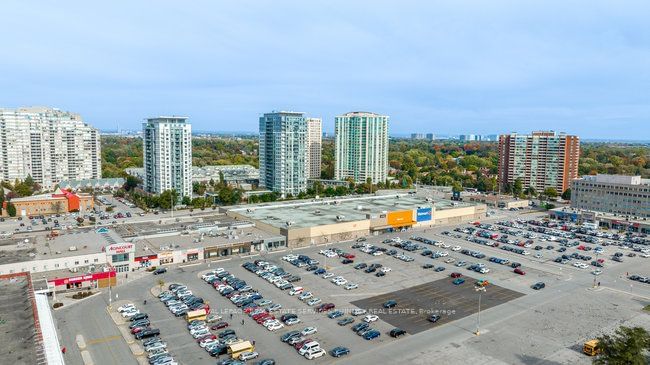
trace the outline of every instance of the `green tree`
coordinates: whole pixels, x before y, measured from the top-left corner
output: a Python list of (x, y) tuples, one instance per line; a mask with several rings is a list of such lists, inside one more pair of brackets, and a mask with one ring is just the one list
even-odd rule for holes
[(128, 175), (125, 180), (125, 183), (123, 187), (125, 191), (130, 191), (135, 188), (140, 184), (143, 182), (140, 178), (130, 175)]
[[(173, 200), (175, 206), (178, 202), (178, 193), (173, 189), (169, 190), (166, 190), (161, 193), (157, 199), (158, 206), (163, 209), (171, 209)], [(152, 197), (152, 203), (154, 203), (154, 198), (156, 197)], [(155, 207), (157, 205), (151, 204)]]
[(571, 198), (571, 189), (569, 188), (562, 193), (561, 198), (564, 200), (570, 200)]
[(192, 205), (192, 201), (190, 197), (188, 196), (184, 196), (182, 199), (181, 204), (187, 206)]
[(16, 209), (13, 203), (8, 203), (7, 208), (7, 214), (11, 217), (15, 217), (16, 215)]
[(517, 178), (514, 182), (512, 190), (512, 192), (514, 196), (518, 196), (522, 194), (523, 190), (523, 183), (521, 179), (522, 178)]
[(544, 190), (544, 195), (549, 198), (555, 198), (559, 195), (558, 194), (556, 189), (552, 187), (549, 187)]
[(650, 356), (646, 353), (650, 348), (650, 333), (645, 329), (641, 327), (636, 327), (632, 328), (623, 326), (616, 330), (614, 336), (605, 335), (598, 338), (597, 350), (601, 353), (594, 359), (593, 363), (597, 365), (642, 365), (650, 363)]

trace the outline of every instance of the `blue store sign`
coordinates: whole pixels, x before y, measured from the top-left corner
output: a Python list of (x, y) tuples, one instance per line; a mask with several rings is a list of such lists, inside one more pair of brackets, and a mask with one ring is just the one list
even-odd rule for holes
[(417, 214), (416, 221), (419, 222), (428, 221), (432, 220), (432, 209), (430, 208), (419, 208), (421, 209), (417, 209)]

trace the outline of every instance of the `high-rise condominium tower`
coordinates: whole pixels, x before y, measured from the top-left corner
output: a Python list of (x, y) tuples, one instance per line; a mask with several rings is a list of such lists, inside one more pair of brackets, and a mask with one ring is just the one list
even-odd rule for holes
[(499, 149), (498, 182), (503, 190), (505, 184), (513, 184), (519, 178), (522, 182), (524, 188), (533, 187), (538, 193), (550, 187), (555, 188), (557, 192), (561, 193), (570, 187), (570, 182), (578, 177), (578, 166), (580, 151), (579, 137), (551, 131), (538, 131), (528, 135), (513, 133), (499, 136)]
[(317, 179), (320, 178), (321, 172), (322, 135), (322, 122), (320, 118), (306, 118), (307, 128), (307, 135), (306, 148), (307, 152), (306, 165), (306, 170), (307, 178), (313, 178)]
[(335, 178), (341, 180), (352, 178), (357, 182), (366, 182), (367, 178), (371, 178), (373, 183), (386, 181), (388, 165), (388, 121), (389, 117), (367, 112), (352, 112), (335, 117), (336, 150), (335, 155), (336, 164), (335, 169)]
[(101, 178), (101, 158), (99, 134), (98, 130), (83, 122), (80, 115), (53, 108), (39, 107), (29, 107), (16, 109), (0, 109), (0, 178), (7, 181), (23, 180), (29, 175), (44, 188), (52, 189), (59, 181), (77, 179), (94, 179)]
[(281, 111), (264, 114), (259, 120), (259, 163), (260, 185), (275, 192), (280, 193), (284, 198), (289, 194), (294, 196), (307, 189), (307, 174), (306, 170), (307, 148), (307, 124), (303, 113)]
[(185, 196), (192, 197), (192, 145), (191, 126), (186, 117), (170, 117), (162, 116), (155, 118), (149, 118), (143, 124), (144, 181), (144, 187), (147, 192), (159, 194), (166, 190), (174, 189), (178, 195), (179, 200)]

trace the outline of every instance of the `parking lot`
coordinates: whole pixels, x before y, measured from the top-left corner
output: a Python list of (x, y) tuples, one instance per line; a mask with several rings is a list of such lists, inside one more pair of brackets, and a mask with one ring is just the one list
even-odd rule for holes
[[(472, 315), (478, 311), (478, 295), (474, 283), (476, 279), (465, 277), (466, 281), (462, 284), (454, 285), (451, 278), (441, 279), (412, 287), (352, 302), (357, 307), (365, 309), (370, 313), (376, 314), (382, 320), (406, 331), (410, 334), (414, 334)], [(490, 285), (489, 291), (481, 292), (481, 310), (485, 310), (517, 298), (525, 294), (494, 285)], [(382, 304), (389, 300), (394, 300), (398, 303), (396, 307), (388, 309), (384, 308)], [(434, 323), (428, 320), (431, 315), (439, 315), (442, 317)]]
[[(351, 352), (339, 361), (366, 364), (390, 361), (414, 362), (418, 359), (433, 358), (451, 364), (481, 361), (491, 363), (538, 363), (542, 359), (565, 363), (590, 363), (576, 348), (582, 341), (623, 324), (650, 325), (639, 308), (650, 301), (650, 285), (628, 280), (626, 273), (650, 276), (646, 258), (625, 256), (623, 262), (611, 262), (610, 255), (620, 249), (627, 255), (631, 250), (610, 246), (598, 257), (607, 259), (601, 275), (595, 277), (589, 270), (554, 262), (560, 246), (555, 242), (533, 238), (533, 245), (554, 245), (554, 249), (530, 250), (541, 253), (542, 257), (514, 253), (468, 240), (472, 235), (456, 232), (452, 229), (474, 227), (468, 223), (450, 226), (369, 237), (366, 243), (384, 250), (379, 255), (363, 252), (355, 242), (345, 242), (293, 251), (279, 252), (170, 269), (162, 278), (166, 283), (181, 282), (209, 303), (212, 313), (220, 314), (241, 339), (254, 340), (259, 359), (272, 358), (279, 363), (331, 363), (337, 360), (329, 355), (310, 361), (280, 339), (288, 331), (316, 327), (318, 332), (308, 335), (328, 351), (338, 346), (346, 346)], [(146, 277), (115, 290), (123, 300), (141, 301), (146, 296), (149, 301), (146, 310), (169, 344), (169, 351), (181, 364), (214, 364), (216, 360), (204, 351), (190, 335), (182, 318), (175, 317), (150, 292), (160, 277)], [(201, 275), (219, 266), (243, 281), (266, 299), (282, 306), (274, 315), (277, 319), (285, 313), (296, 313), (301, 322), (272, 331), (257, 323), (231, 301), (201, 279)], [(263, 261), (290, 274), (300, 276), (300, 280), (291, 284), (302, 287), (324, 303), (333, 303), (335, 308), (325, 313), (318, 313), (313, 306), (241, 266), (254, 260)], [(391, 313), (377, 313), (379, 319), (368, 325), (382, 334), (377, 338), (366, 340), (350, 329), (363, 321), (363, 316), (349, 315), (357, 308), (378, 309), (390, 298), (399, 302)], [(413, 235), (444, 243), (447, 247), (417, 242), (423, 248), (410, 252), (394, 246), (394, 241), (383, 243), (390, 238), (409, 240)], [(306, 265), (298, 267), (282, 258), (291, 254), (307, 256), (318, 261), (316, 265), (331, 277)], [(473, 284), (480, 279), (488, 280), (489, 284), (481, 295), (481, 336), (476, 338), (478, 295)], [(336, 249), (353, 257), (354, 263), (343, 264), (341, 258), (323, 256), (318, 251)], [(515, 274), (512, 266), (489, 261), (492, 256), (520, 263), (525, 275)], [(396, 340), (387, 334), (396, 326), (405, 329), (409, 334)], [(434, 324), (427, 320), (428, 310), (439, 310), (443, 317)], [(371, 273), (354, 267), (359, 263), (382, 265)], [(446, 256), (434, 258), (420, 254), (425, 250), (448, 252)], [(451, 272), (459, 272), (466, 281), (459, 285), (452, 285)], [(467, 268), (480, 263), (490, 271), (481, 275)], [(461, 253), (465, 249), (483, 253), (486, 257), (480, 258)], [(530, 286), (543, 281), (547, 288), (535, 291)], [(336, 309), (344, 312), (339, 318), (327, 318)], [(354, 322), (339, 326), (340, 319), (351, 317)], [(339, 276), (347, 283), (339, 286), (331, 281)], [(566, 253), (582, 252), (577, 247), (567, 247)], [(592, 289), (594, 277), (603, 284)], [(399, 255), (411, 256), (412, 261), (400, 260)], [(422, 348), (416, 355), (407, 349)], [(398, 310), (414, 308), (415, 314)], [(384, 276), (376, 276), (382, 268), (386, 269)], [(453, 246), (460, 246), (463, 250), (453, 251)], [(396, 250), (397, 254), (389, 255), (389, 250)], [(347, 284), (357, 284), (347, 290)]]

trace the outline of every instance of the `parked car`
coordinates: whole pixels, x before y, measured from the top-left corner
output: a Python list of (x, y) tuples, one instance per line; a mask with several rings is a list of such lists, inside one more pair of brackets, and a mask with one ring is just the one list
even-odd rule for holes
[(350, 350), (346, 347), (339, 346), (334, 348), (330, 351), (331, 356), (339, 358), (337, 357), (340, 357), (346, 355), (350, 353)]
[(398, 328), (393, 328), (389, 333), (390, 336), (396, 338), (400, 337), (406, 334), (407, 333), (405, 330)]

